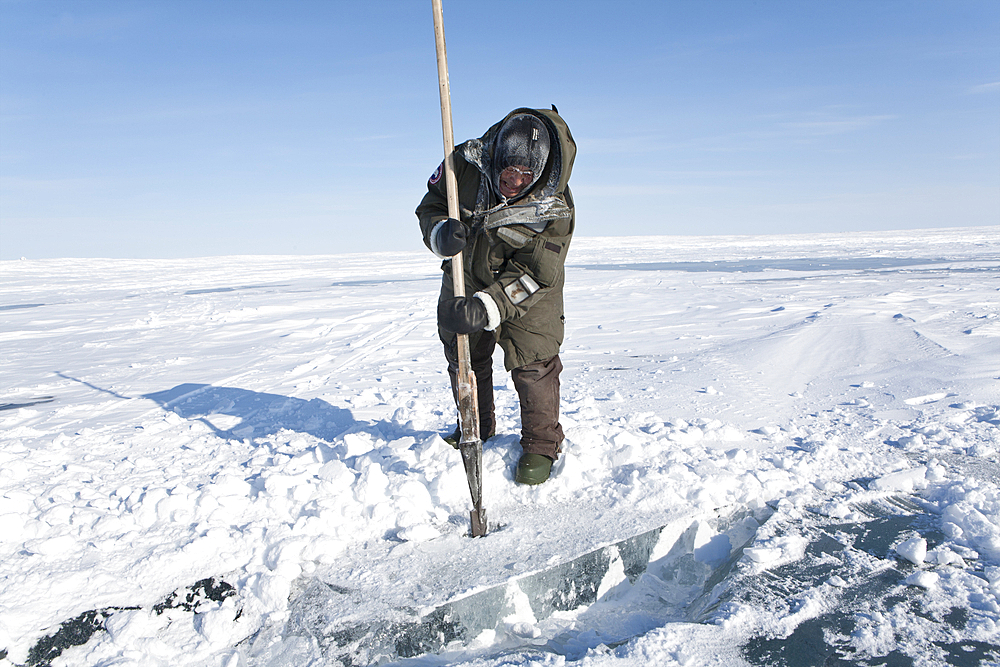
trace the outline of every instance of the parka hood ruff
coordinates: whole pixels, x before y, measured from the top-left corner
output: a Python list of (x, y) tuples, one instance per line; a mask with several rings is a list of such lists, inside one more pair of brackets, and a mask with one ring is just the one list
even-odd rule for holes
[[(519, 108), (514, 110), (501, 121), (493, 126), (480, 138), (464, 142), (458, 148), (465, 160), (476, 167), (482, 174), (475, 212), (470, 212), (476, 223), (491, 227), (513, 224), (524, 224), (527, 216), (543, 222), (546, 213), (552, 218), (563, 217), (569, 209), (561, 196), (566, 192), (576, 153), (576, 145), (568, 126), (555, 110)], [(494, 183), (494, 155), (498, 134), (508, 121), (518, 115), (529, 115), (537, 118), (548, 131), (550, 140), (547, 159), (541, 172), (523, 194), (513, 199), (507, 200), (499, 194)]]

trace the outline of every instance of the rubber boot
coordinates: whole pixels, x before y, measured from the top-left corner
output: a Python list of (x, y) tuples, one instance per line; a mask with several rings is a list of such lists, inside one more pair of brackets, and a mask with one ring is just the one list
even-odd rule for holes
[[(459, 445), (461, 438), (461, 430), (460, 425), (457, 425), (454, 431), (450, 435), (444, 436), (442, 439), (456, 449), (459, 449)], [(495, 427), (486, 435), (481, 437), (481, 441), (484, 443), (495, 435)]]
[(515, 475), (515, 482), (526, 485), (536, 485), (545, 482), (549, 477), (553, 463), (552, 459), (546, 456), (538, 454), (526, 453), (521, 456), (518, 463)]

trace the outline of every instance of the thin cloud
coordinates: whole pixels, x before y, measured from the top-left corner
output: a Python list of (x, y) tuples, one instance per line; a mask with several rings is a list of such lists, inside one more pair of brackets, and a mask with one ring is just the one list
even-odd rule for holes
[(372, 142), (392, 140), (396, 140), (408, 136), (401, 134), (382, 134), (378, 135), (372, 135), (352, 138), (349, 140), (356, 142)]
[(52, 194), (56, 195), (71, 192), (92, 192), (95, 188), (107, 186), (108, 182), (103, 179), (89, 177), (69, 178), (25, 178), (13, 176), (5, 176), (0, 179), (0, 190), (8, 192)]
[(898, 117), (894, 115), (871, 115), (862, 116), (782, 123), (781, 126), (794, 131), (800, 131), (806, 134), (815, 135), (831, 135), (848, 133), (864, 129)]
[(974, 86), (968, 90), (969, 93), (974, 94), (990, 93), (993, 92), (1000, 91), (1000, 81), (994, 82)]
[(589, 155), (634, 154), (657, 152), (665, 149), (668, 138), (666, 134), (649, 134), (633, 136), (613, 137), (586, 137), (587, 151)]

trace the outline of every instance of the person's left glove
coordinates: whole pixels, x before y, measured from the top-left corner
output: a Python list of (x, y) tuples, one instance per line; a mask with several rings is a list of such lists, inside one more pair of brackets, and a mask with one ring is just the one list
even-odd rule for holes
[(438, 305), (438, 322), (440, 327), (446, 331), (458, 334), (469, 334), (484, 329), (488, 323), (488, 312), (486, 307), (480, 299), (475, 297), (456, 297), (440, 301)]

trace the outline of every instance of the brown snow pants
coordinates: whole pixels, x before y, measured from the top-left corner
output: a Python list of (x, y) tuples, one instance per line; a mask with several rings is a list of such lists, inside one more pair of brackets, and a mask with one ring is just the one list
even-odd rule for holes
[[(521, 417), (521, 444), (523, 453), (541, 454), (554, 460), (558, 458), (564, 436), (559, 420), (560, 383), (558, 378), (563, 367), (559, 355), (513, 369), (510, 374), (519, 397)], [(491, 332), (470, 336), (470, 359), (477, 386), (481, 436), (490, 434), (495, 426), (495, 414), (493, 392), (493, 366), (492, 357), (497, 342)], [(457, 405), (457, 380), (458, 364), (456, 347), (445, 344), (445, 351), (453, 393)]]

